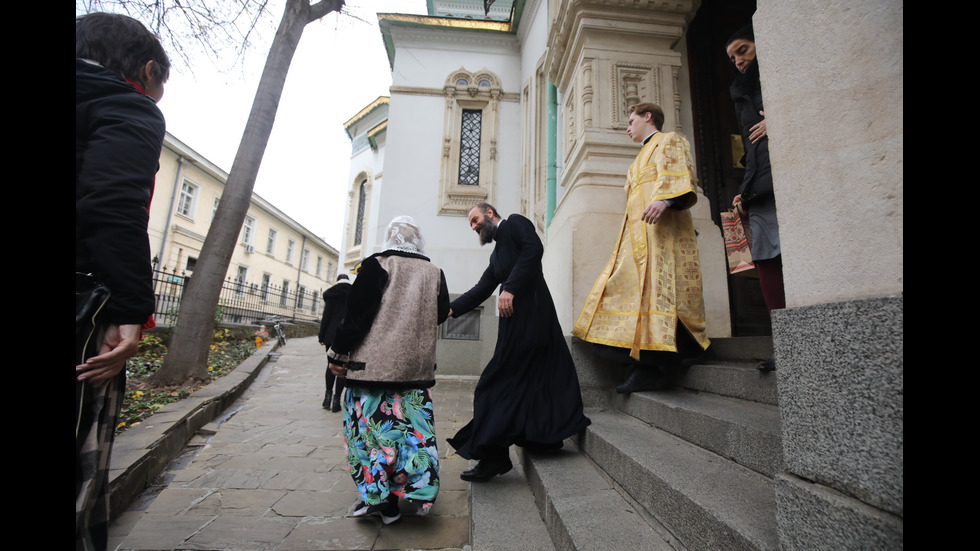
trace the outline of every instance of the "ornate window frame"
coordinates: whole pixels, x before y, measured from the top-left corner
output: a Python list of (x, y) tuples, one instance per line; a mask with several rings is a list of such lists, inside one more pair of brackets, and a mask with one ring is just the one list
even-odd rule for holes
[[(485, 68), (472, 73), (461, 67), (447, 77), (443, 90), (446, 101), (444, 122), (438, 215), (466, 215), (474, 203), (482, 202), (494, 203), (495, 199), (497, 168), (497, 142), (499, 118), (499, 103), (503, 92), (500, 79), (496, 75)], [(482, 110), (480, 141), (480, 168), (478, 185), (459, 185), (459, 179), (462, 118), (464, 110)]]
[[(348, 194), (348, 225), (346, 229), (346, 241), (348, 245), (344, 254), (343, 265), (351, 270), (363, 257), (362, 251), (368, 250), (366, 245), (370, 214), (370, 209), (374, 176), (369, 170), (361, 170), (351, 182)], [(355, 244), (358, 227), (358, 212), (361, 202), (361, 190), (362, 186), (364, 190), (363, 197), (363, 215), (361, 219), (361, 242)]]

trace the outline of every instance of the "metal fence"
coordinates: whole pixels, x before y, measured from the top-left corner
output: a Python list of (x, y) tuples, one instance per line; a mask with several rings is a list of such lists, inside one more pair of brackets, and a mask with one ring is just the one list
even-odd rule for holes
[[(299, 289), (292, 291), (272, 284), (266, 280), (262, 283), (251, 283), (228, 277), (223, 283), (219, 300), (215, 310), (216, 322), (252, 325), (278, 316), (290, 321), (319, 321), (322, 307), (319, 290)], [(178, 273), (176, 269), (171, 270), (154, 268), (154, 290), (156, 303), (154, 317), (158, 325), (172, 325), (176, 323), (184, 290), (191, 276), (183, 272)]]

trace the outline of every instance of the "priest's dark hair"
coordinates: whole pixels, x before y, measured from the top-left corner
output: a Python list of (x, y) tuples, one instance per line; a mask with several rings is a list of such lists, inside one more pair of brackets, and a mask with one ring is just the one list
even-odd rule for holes
[(495, 207), (488, 203), (478, 203), (473, 207), (480, 210), (483, 214), (488, 215), (488, 210), (492, 210), (494, 214), (493, 217), (500, 217), (500, 213)]
[(171, 63), (160, 41), (140, 21), (124, 15), (96, 12), (76, 17), (76, 57), (93, 61), (114, 72), (145, 87), (149, 83), (143, 82), (141, 71), (148, 61), (154, 61), (153, 77), (159, 84), (168, 81)]

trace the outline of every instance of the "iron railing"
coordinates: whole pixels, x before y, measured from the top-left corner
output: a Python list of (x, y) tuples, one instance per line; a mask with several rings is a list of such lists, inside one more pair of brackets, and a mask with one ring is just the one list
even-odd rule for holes
[[(215, 318), (217, 322), (252, 325), (277, 316), (292, 321), (319, 321), (322, 309), (321, 290), (304, 289), (293, 291), (268, 283), (252, 283), (229, 277), (223, 282), (219, 300), (215, 310)], [(156, 302), (154, 316), (157, 325), (172, 325), (176, 323), (184, 290), (191, 276), (185, 272), (154, 268), (154, 290)]]

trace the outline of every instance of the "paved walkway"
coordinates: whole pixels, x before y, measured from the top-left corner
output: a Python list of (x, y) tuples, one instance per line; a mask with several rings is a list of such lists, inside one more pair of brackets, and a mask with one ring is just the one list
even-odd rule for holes
[(474, 379), (438, 379), (433, 394), (437, 435), (439, 440), (441, 490), (429, 517), (414, 517), (415, 506), (402, 502), (402, 521), (385, 527), (378, 518), (345, 518), (349, 506), (359, 499), (348, 471), (343, 446), (341, 415), (321, 408), (326, 353), (313, 337), (290, 340), (278, 360), (267, 365), (245, 393), (212, 427), (219, 425), (213, 435), (194, 440), (161, 477), (165, 485), (138, 498), (110, 528), (110, 550), (231, 550), (240, 551), (432, 549), (447, 551), (469, 549), (471, 542), (470, 484), (459, 480), (459, 473), (469, 467), (469, 462), (455, 455), (445, 439), (471, 419)]

